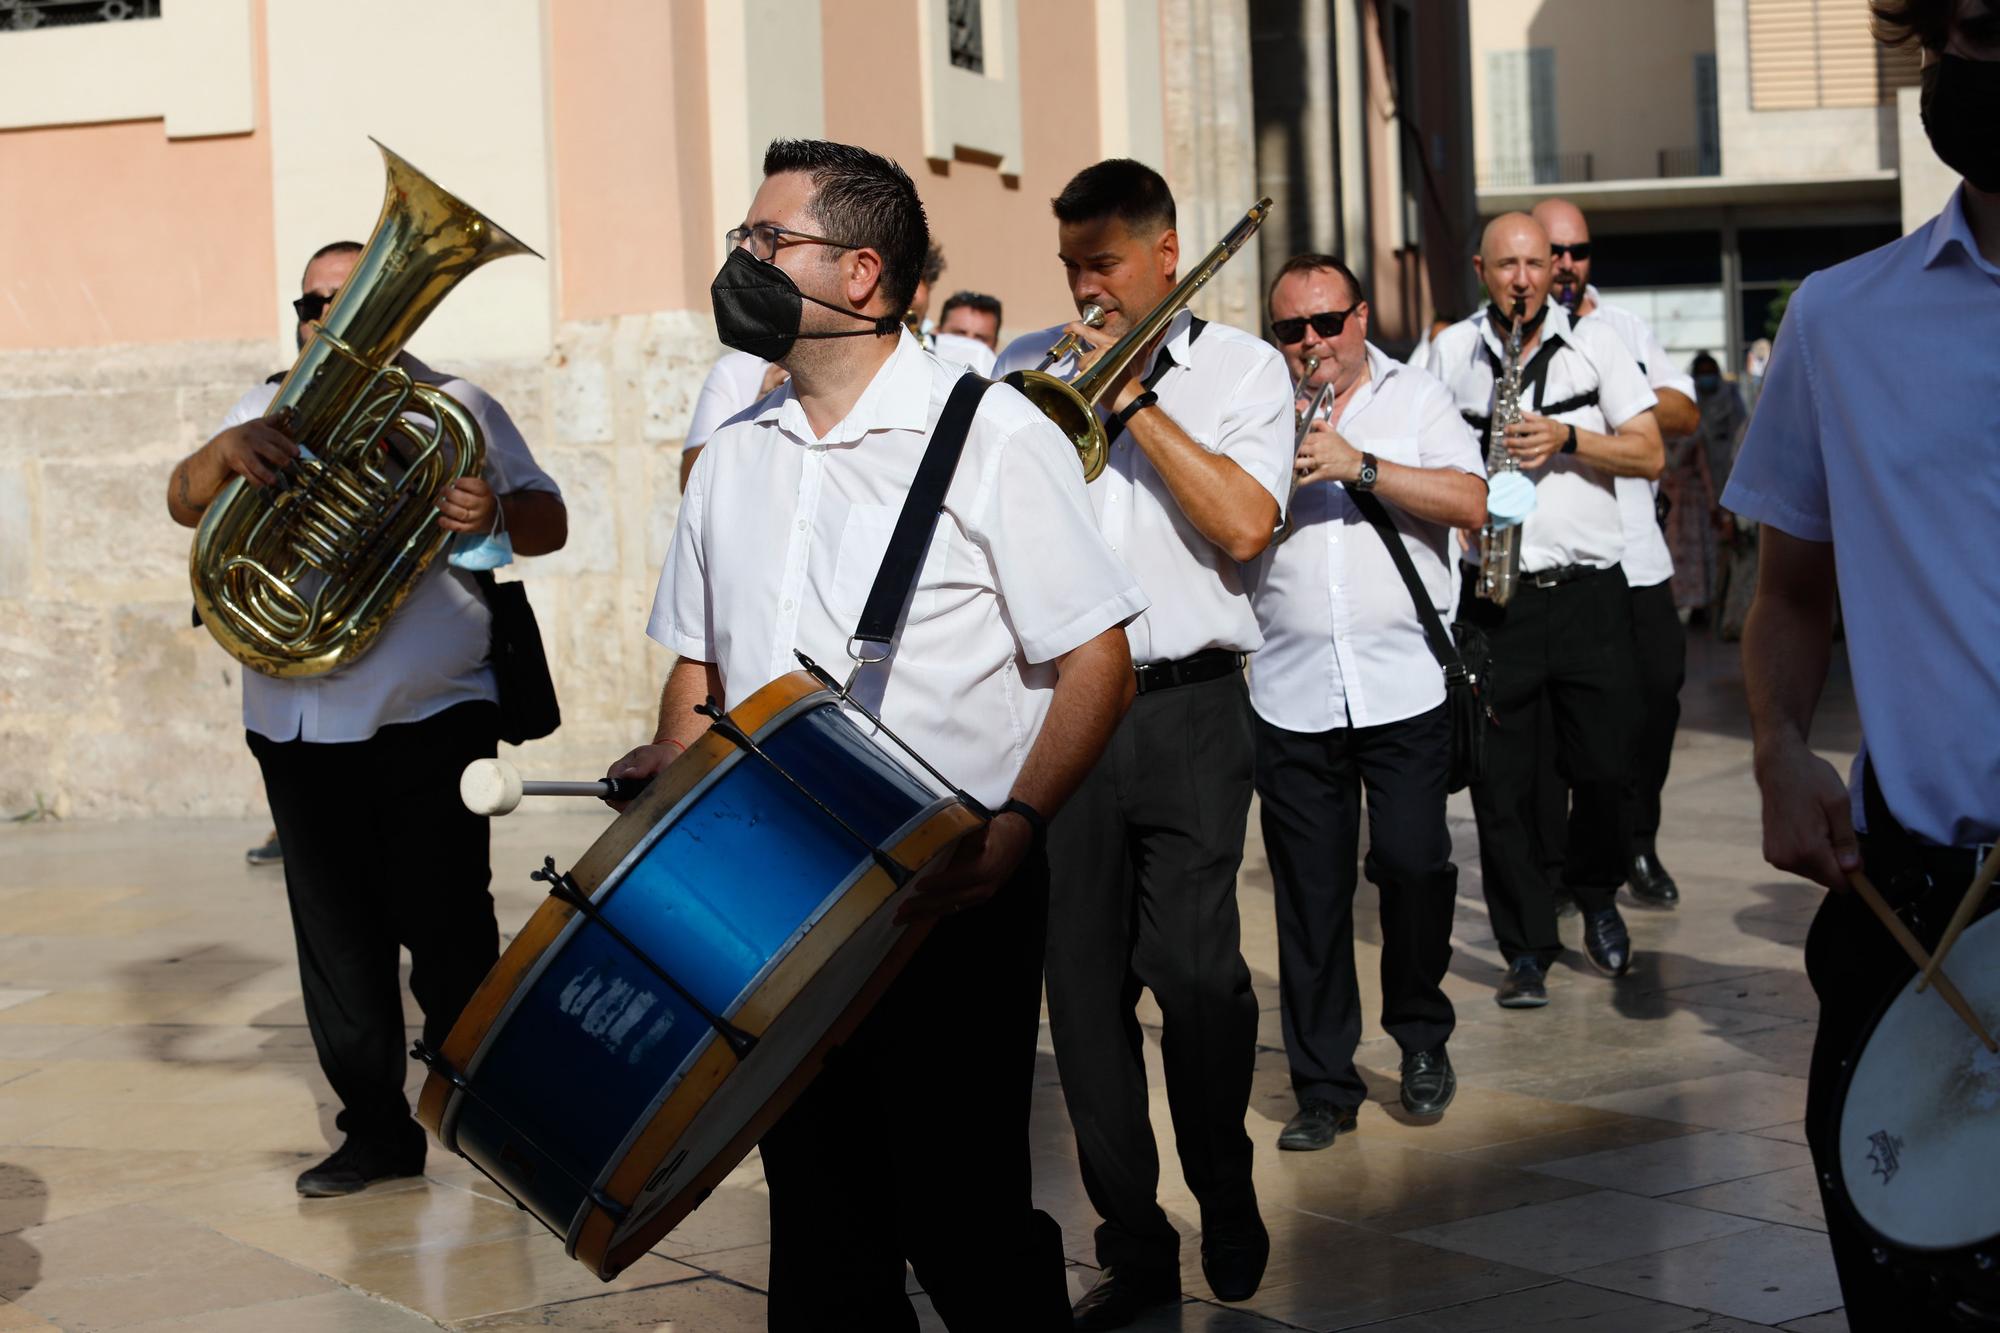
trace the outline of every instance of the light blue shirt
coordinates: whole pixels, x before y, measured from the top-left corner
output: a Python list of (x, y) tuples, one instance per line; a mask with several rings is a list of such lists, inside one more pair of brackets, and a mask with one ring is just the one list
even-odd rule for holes
[[(2000, 270), (1980, 256), (1959, 195), (1933, 221), (1898, 241), (1810, 277), (1792, 296), (1752, 423), (1721, 502), (1726, 508), (1803, 540), (1833, 545), (1864, 744), (1888, 807), (1906, 828), (1938, 844), (1971, 846), (2000, 837), (2000, 566), (1994, 537), (2000, 525)], [(1859, 758), (1854, 789), (1859, 821)]]

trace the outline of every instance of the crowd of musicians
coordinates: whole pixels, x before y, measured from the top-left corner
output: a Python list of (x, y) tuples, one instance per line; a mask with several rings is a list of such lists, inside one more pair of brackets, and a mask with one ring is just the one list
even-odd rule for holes
[[(695, 703), (734, 705), (807, 654), (840, 663), (930, 438), (962, 374), (988, 376), (888, 660), (857, 673), (857, 696), (995, 816), (918, 895), (937, 928), (879, 1006), (761, 1145), (771, 1204), (771, 1327), (913, 1329), (906, 1261), (951, 1328), (1118, 1328), (1181, 1293), (1181, 1236), (1163, 1208), (1138, 999), (1155, 998), (1174, 1150), (1199, 1207), (1199, 1265), (1216, 1297), (1248, 1299), (1269, 1258), (1246, 1127), (1260, 1010), (1239, 942), (1238, 872), (1255, 794), (1277, 905), (1283, 1043), (1298, 1107), (1271, 1147), (1324, 1150), (1358, 1125), (1362, 1016), (1353, 906), (1362, 875), (1380, 890), (1380, 1024), (1401, 1050), (1400, 1104), (1420, 1124), (1444, 1116), (1455, 1095), (1447, 974), (1458, 885), (1445, 802), (1468, 779), (1499, 1006), (1548, 1005), (1548, 970), (1572, 948), (1615, 987), (1634, 953), (1621, 904), (1671, 910), (1681, 895), (1657, 842), (1693, 608), (1721, 617), (1726, 552), (1743, 534), (1710, 524), (1716, 492), (1763, 527), (1769, 610), (1753, 614), (1746, 643), (1773, 860), (1836, 888), (1858, 860), (1842, 782), (1802, 745), (1824, 667), (1836, 547), (1870, 757), (1854, 789), (1870, 855), (1964, 886), (1959, 848), (1990, 839), (1994, 759), (1920, 703), (1993, 678), (1983, 633), (1939, 633), (1938, 618), (2000, 606), (1993, 565), (1962, 550), (1992, 517), (1949, 454), (1987, 443), (1953, 426), (1975, 399), (1908, 380), (1886, 408), (1852, 399), (1888, 322), (1944, 385), (1989, 384), (2000, 266), (2000, 139), (1979, 119), (1997, 102), (1993, 33), (1913, 3), (1892, 7), (1927, 50), (1926, 122), (1966, 187), (1929, 228), (1799, 290), (1740, 460), (1744, 402), (1711, 357), (1679, 367), (1642, 319), (1600, 297), (1586, 215), (1561, 199), (1489, 222), (1472, 261), (1487, 301), (1398, 362), (1372, 340), (1368, 291), (1341, 257), (1300, 253), (1271, 274), (1261, 332), (1177, 311), (1098, 404), (1110, 445), (1103, 475), (1086, 485), (1072, 441), (1006, 380), (1017, 369), (1076, 375), (1169, 299), (1189, 258), (1166, 180), (1129, 159), (1086, 166), (1053, 201), (1048, 236), (1075, 307), (1102, 316), (1002, 339), (1002, 303), (971, 291), (940, 300), (943, 260), (910, 177), (867, 149), (811, 140), (774, 142), (712, 291), (723, 344), (688, 431), (679, 521), (645, 632), (674, 653), (654, 734), (610, 769), (623, 778), (659, 773), (707, 727)], [(496, 400), (406, 356), (404, 369), (467, 403), (486, 433), (486, 469), (438, 495), (439, 524), (463, 536), (352, 668), (306, 681), (245, 674), (245, 718), (283, 847), (310, 1029), (340, 1107), (341, 1149), (299, 1177), (302, 1195), (339, 1195), (422, 1169), (426, 1146), (405, 1105), (399, 946), (434, 1046), (497, 954), (485, 824), (456, 805), (456, 773), (497, 741), (480, 568), (563, 546), (562, 495)], [(1059, 1229), (1031, 1206), (1028, 1121), (1043, 986), (1053, 1046), (1096, 1230), (1099, 1277), (1072, 1309)], [(258, 386), (168, 483), (173, 517), (191, 526), (232, 476), (270, 486), (299, 451)], [(1856, 986), (1814, 1072), (1902, 962), (1836, 894), (1808, 952)], [(1491, 469), (1532, 484), (1511, 597), (1484, 595)], [(310, 257), (297, 306), (302, 346), (362, 249), (336, 242)], [(1837, 1219), (1833, 1236), (1852, 1310), (1873, 1297)], [(1842, 321), (1866, 308), (1870, 341), (1845, 338)], [(1502, 381), (1520, 410), (1494, 421)]]

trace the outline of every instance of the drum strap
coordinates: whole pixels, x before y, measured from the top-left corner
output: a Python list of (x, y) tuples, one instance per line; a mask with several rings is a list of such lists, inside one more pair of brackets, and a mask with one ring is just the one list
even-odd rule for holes
[[(885, 661), (914, 588), (950, 483), (959, 463), (979, 402), (993, 382), (974, 374), (965, 374), (954, 385), (913, 480), (851, 642), (850, 652), (860, 664)], [(880, 654), (864, 658), (854, 651), (858, 643), (878, 645)]]

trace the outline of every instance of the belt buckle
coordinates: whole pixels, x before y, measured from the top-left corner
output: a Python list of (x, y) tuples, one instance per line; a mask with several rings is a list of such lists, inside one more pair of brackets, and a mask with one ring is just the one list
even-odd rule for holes
[(1555, 569), (1532, 572), (1527, 577), (1532, 586), (1545, 590), (1558, 586), (1559, 580), (1557, 576), (1559, 571)]

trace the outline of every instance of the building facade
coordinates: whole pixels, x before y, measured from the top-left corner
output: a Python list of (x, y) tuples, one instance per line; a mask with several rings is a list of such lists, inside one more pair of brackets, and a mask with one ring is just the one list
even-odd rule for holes
[(1892, 239), (1937, 213), (1956, 180), (1930, 152), (1917, 115), (1918, 54), (1884, 50), (1871, 38), (1867, 0), (1649, 0), (1644, 4), (1605, 4), (1598, 0), (1481, 0), (1470, 9), (1479, 212), (1488, 217), (1558, 193), (1587, 210), (1597, 244), (1594, 277), (1609, 296), (1651, 318), (1665, 345), (1683, 362), (1702, 349), (1739, 371), (1747, 345), (1772, 331), (1785, 294), (1809, 273)]

